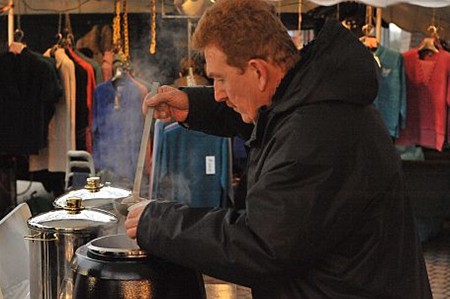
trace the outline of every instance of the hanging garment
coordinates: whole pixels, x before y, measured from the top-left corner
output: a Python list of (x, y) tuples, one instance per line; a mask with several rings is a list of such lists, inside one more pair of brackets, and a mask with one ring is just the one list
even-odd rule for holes
[(94, 71), (95, 76), (95, 80), (96, 84), (98, 84), (104, 82), (102, 71), (100, 63), (95, 60), (94, 59), (89, 57), (84, 54), (79, 50), (75, 50), (75, 52), (80, 58), (89, 63), (92, 67)]
[(143, 81), (136, 78), (132, 76), (128, 75), (128, 79), (135, 83), (138, 88), (143, 96), (144, 96), (149, 92), (148, 83), (146, 85)]
[(92, 110), (93, 94), (96, 86), (95, 75), (94, 71), (91, 65), (87, 62), (80, 58), (72, 49), (68, 48), (66, 52), (71, 59), (85, 71), (86, 77), (86, 85), (84, 86), (79, 85), (79, 87), (84, 87), (86, 92), (81, 94), (86, 96), (84, 98), (81, 96), (77, 98), (77, 105), (77, 123), (76, 122), (77, 129), (77, 150), (87, 150), (88, 152), (92, 152), (92, 138), (91, 134), (92, 120)]
[(91, 57), (99, 63), (101, 63), (102, 59), (102, 55), (103, 49), (100, 48), (100, 44), (99, 44), (101, 39), (99, 26), (97, 25), (93, 25), (90, 31), (77, 39), (75, 46), (75, 48), (79, 49), (82, 48), (89, 48), (92, 52), (93, 57)]
[(26, 154), (37, 154), (39, 150), (47, 146), (48, 124), (54, 112), (55, 104), (59, 100), (60, 88), (57, 78), (56, 72), (56, 68), (51, 66), (48, 61), (40, 58), (28, 48), (25, 48), (19, 53), (6, 52), (0, 55), (0, 104), (1, 108), (0, 125), (0, 153), (17, 155)]
[(67, 49), (64, 49), (66, 55), (73, 61), (75, 69), (75, 79), (76, 83), (75, 102), (75, 111), (74, 109), (75, 117), (75, 148), (79, 150), (86, 150), (86, 137), (85, 130), (88, 124), (88, 111), (86, 97), (87, 99), (87, 71), (79, 64), (73, 60)]
[(450, 102), (450, 53), (442, 50), (430, 56), (426, 56), (420, 60), (418, 49), (413, 49), (403, 53), (407, 83), (407, 119), (405, 129), (400, 131), (400, 135), (396, 142), (397, 145), (418, 145), (440, 151), (443, 149), (444, 142), (448, 139), (447, 125), (448, 119), (448, 105)]
[(153, 175), (152, 198), (175, 200), (193, 207), (224, 207), (231, 196), (231, 145), (230, 138), (219, 137), (195, 131), (190, 131), (176, 123), (166, 123), (157, 121), (155, 125), (154, 154), (153, 164), (154, 168)]
[(379, 87), (378, 95), (374, 102), (374, 104), (380, 112), (385, 123), (389, 131), (390, 136), (397, 138), (399, 135), (400, 128), (404, 128), (406, 124), (406, 83), (403, 57), (401, 53), (380, 45), (379, 44), (374, 54), (380, 59), (381, 65)]
[(52, 54), (56, 61), (56, 66), (63, 89), (63, 93), (60, 100), (55, 105), (55, 113), (48, 126), (49, 130), (48, 139), (48, 147), (43, 149), (36, 155), (31, 155), (29, 161), (29, 170), (33, 172), (47, 169), (51, 172), (65, 172), (66, 168), (66, 153), (70, 150), (75, 150), (75, 132), (76, 86), (75, 67), (73, 62), (65, 53), (64, 49), (60, 48), (53, 51), (49, 48), (43, 55), (49, 58)]
[(111, 80), (99, 84), (96, 88), (94, 93), (93, 118), (93, 153), (94, 163), (98, 169), (111, 172), (115, 178), (126, 180), (127, 184), (133, 182), (135, 173), (143, 128), (144, 118), (142, 111), (142, 104), (143, 96), (137, 85), (132, 81), (126, 77), (121, 79), (115, 86)]
[(105, 81), (110, 80), (113, 76), (113, 61), (114, 53), (111, 51), (105, 51), (103, 55), (103, 58), (101, 66), (103, 77)]

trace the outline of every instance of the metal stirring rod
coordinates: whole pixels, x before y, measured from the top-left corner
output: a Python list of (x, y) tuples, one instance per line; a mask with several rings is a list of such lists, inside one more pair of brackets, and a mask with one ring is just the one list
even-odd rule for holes
[[(135, 175), (135, 178), (132, 193), (132, 198), (134, 202), (140, 201), (140, 192), (143, 173), (146, 154), (148, 142), (150, 135), (151, 123), (152, 125), (154, 108), (150, 106), (145, 117), (144, 127), (142, 135), (140, 148)], [(157, 82), (153, 82), (151, 87), (151, 91), (145, 96), (147, 97), (156, 95), (160, 84)]]

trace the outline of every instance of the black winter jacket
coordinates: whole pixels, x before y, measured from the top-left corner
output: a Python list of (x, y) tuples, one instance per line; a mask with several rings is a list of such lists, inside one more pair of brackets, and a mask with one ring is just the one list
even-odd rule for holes
[(204, 88), (186, 90), (190, 97), (189, 128), (226, 136), (239, 134), (249, 139), (248, 182), (244, 209), (195, 209), (173, 202), (153, 202), (146, 207), (138, 227), (138, 242), (141, 247), (158, 256), (224, 280), (251, 287), (254, 299), (334, 298), (389, 298), (420, 299), (431, 298), (431, 292), (411, 207), (405, 195), (401, 163), (386, 129), (379, 115), (371, 104), (377, 93), (377, 70), (371, 53), (348, 31), (337, 22), (325, 24), (317, 39), (302, 51), (300, 62), (285, 76), (274, 97), (271, 105), (262, 109), (255, 127), (243, 124), (238, 115), (221, 103), (212, 102), (212, 91)]

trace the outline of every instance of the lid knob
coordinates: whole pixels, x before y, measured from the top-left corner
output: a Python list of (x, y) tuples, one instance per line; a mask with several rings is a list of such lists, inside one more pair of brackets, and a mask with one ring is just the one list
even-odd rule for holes
[(78, 197), (71, 197), (66, 200), (66, 205), (64, 206), (64, 210), (66, 210), (70, 212), (77, 212), (83, 210), (84, 208), (81, 203), (82, 203), (82, 198)]
[(98, 192), (103, 186), (104, 185), (100, 183), (100, 177), (89, 177), (86, 179), (86, 183), (85, 188), (86, 189), (91, 192)]

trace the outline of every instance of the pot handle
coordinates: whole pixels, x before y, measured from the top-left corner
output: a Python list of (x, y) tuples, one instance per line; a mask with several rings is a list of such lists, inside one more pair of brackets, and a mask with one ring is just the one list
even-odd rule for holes
[(54, 241), (58, 240), (58, 239), (56, 235), (57, 234), (53, 234), (53, 238), (45, 238), (41, 237), (44, 235), (41, 233), (37, 233), (33, 235), (28, 235), (24, 236), (24, 239), (30, 241), (40, 241), (47, 242)]

